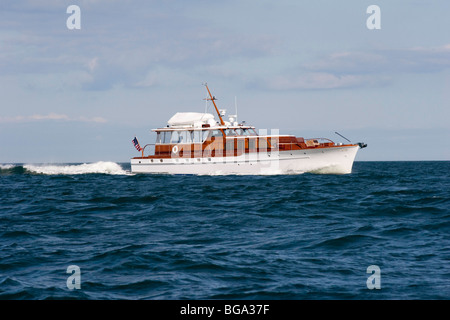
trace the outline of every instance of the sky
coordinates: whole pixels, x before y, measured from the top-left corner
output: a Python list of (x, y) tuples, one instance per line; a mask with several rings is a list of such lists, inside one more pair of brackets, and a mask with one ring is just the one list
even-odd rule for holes
[[(131, 141), (137, 135), (141, 145), (154, 142), (155, 136), (151, 129), (166, 126), (168, 119), (177, 112), (201, 112), (205, 111), (206, 81), (220, 108), (233, 112), (237, 101), (239, 120), (265, 130), (278, 129), (281, 134), (294, 134), (305, 138), (326, 137), (338, 142), (345, 142), (335, 131), (355, 142), (366, 142), (368, 147), (358, 152), (356, 161), (450, 160), (450, 0), (345, 1), (323, 0), (308, 1), (290, 0), (267, 1), (145, 0), (1, 0), (0, 8), (0, 163), (71, 163), (105, 161), (126, 162), (138, 154)], [(366, 22), (374, 17), (366, 10), (371, 4), (380, 7), (379, 29), (369, 29)], [(72, 11), (66, 12), (70, 5), (78, 5), (80, 29), (69, 29), (67, 21), (73, 22)]]

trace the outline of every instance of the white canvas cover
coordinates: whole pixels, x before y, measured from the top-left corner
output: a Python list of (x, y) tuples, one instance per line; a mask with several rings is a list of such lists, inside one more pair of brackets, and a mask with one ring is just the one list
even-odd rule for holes
[(211, 121), (215, 123), (213, 115), (208, 113), (186, 112), (178, 112), (168, 120), (168, 125), (171, 127), (201, 127), (202, 124), (211, 123)]

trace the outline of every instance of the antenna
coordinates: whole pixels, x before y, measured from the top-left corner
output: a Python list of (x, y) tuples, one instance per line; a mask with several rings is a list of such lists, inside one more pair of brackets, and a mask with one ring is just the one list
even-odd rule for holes
[[(205, 114), (207, 113), (208, 105), (208, 94), (206, 94), (206, 96), (204, 100), (205, 100)], [(204, 86), (207, 86), (207, 82), (202, 82), (203, 87)]]
[(340, 136), (346, 140), (351, 143), (351, 141), (339, 133), (337, 132), (334, 133)]
[(237, 102), (237, 98), (235, 95), (235, 114), (236, 118), (235, 121), (238, 122), (238, 113)]

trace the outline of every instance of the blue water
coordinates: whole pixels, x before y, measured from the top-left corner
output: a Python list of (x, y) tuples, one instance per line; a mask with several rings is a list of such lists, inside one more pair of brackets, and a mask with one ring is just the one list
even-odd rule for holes
[[(352, 175), (329, 175), (309, 174), (278, 176), (200, 176), (132, 175), (128, 164), (105, 163), (52, 165), (0, 165), (0, 299), (450, 299), (450, 162), (355, 162)], [(74, 264), (80, 268), (80, 289), (69, 290), (67, 267)], [(367, 268), (373, 264), (379, 267), (379, 289), (369, 289)]]

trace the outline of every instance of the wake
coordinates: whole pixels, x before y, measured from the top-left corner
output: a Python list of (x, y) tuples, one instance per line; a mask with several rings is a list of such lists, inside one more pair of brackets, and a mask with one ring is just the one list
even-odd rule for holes
[(57, 175), (68, 175), (91, 174), (100, 174), (123, 175), (129, 175), (130, 173), (122, 168), (118, 163), (101, 161), (93, 163), (73, 164), (54, 164), (50, 165), (46, 164), (32, 164), (18, 165), (10, 164), (0, 165), (0, 174), (11, 174), (30, 173), (34, 174)]

